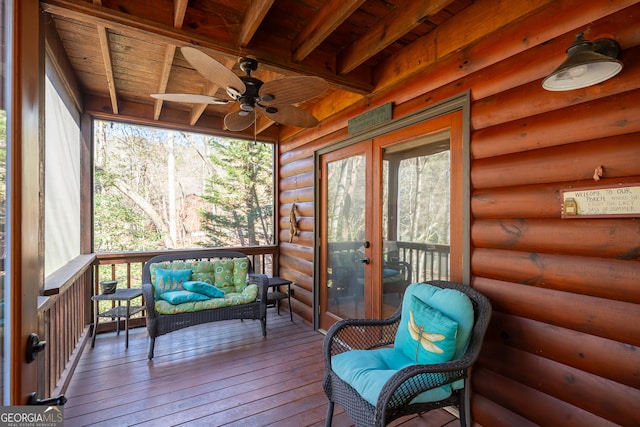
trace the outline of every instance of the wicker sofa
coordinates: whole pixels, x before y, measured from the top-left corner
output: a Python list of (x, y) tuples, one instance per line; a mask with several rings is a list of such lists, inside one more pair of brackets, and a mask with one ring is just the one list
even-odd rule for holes
[[(142, 287), (145, 304), (147, 329), (150, 339), (148, 359), (153, 359), (156, 337), (187, 327), (215, 321), (235, 319), (253, 319), (260, 320), (263, 336), (266, 336), (266, 309), (268, 285), (268, 276), (261, 274), (254, 274), (250, 260), (241, 252), (217, 249), (156, 255), (144, 265)], [(211, 292), (221, 293), (208, 297)]]

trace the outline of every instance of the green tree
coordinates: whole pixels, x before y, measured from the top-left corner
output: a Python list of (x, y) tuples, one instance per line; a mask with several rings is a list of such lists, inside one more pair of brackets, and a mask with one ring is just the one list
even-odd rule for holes
[(128, 201), (126, 195), (112, 190), (111, 178), (101, 169), (96, 169), (95, 175), (96, 185), (94, 216), (94, 246), (96, 252), (136, 251), (159, 247), (162, 242), (162, 235), (157, 229), (149, 227), (147, 217)]
[(201, 238), (199, 209), (206, 179), (213, 171), (203, 159), (202, 145), (206, 145), (205, 139), (197, 135), (173, 132), (162, 129), (111, 122), (96, 121), (94, 126), (95, 156), (95, 251), (144, 250), (166, 248), (193, 247), (195, 242)]
[(203, 198), (211, 205), (211, 210), (203, 210), (204, 226), (212, 246), (226, 246), (271, 244), (273, 240), (273, 145), (251, 141), (210, 138), (211, 162), (216, 171), (208, 181)]
[(258, 245), (273, 242), (272, 198), (273, 194), (273, 145), (201, 135), (111, 122), (96, 121), (94, 137), (95, 144), (94, 215), (94, 243), (96, 251), (100, 252), (205, 246)]

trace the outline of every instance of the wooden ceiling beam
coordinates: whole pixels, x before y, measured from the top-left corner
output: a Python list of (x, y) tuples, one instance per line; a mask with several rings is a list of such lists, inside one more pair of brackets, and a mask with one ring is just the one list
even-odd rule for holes
[(236, 41), (215, 40), (201, 35), (148, 20), (143, 18), (135, 17), (117, 10), (94, 5), (78, 0), (42, 0), (40, 4), (43, 11), (58, 16), (97, 26), (103, 26), (117, 32), (154, 43), (171, 43), (178, 46), (197, 45), (206, 49), (211, 49), (224, 55), (236, 57), (245, 56), (253, 56), (262, 63), (290, 72), (306, 75), (314, 75), (323, 78), (329, 83), (343, 89), (359, 93), (370, 93), (373, 88), (371, 80), (364, 80), (345, 75), (340, 75), (324, 67), (317, 66), (311, 67), (302, 63), (294, 63), (291, 59), (291, 52), (287, 49), (287, 57), (277, 53), (279, 48), (272, 46), (262, 47), (260, 51), (253, 48), (241, 48), (235, 45)]
[[(176, 45), (172, 44), (167, 44), (167, 45), (163, 62), (163, 68), (161, 74), (160, 81), (157, 93), (165, 93), (173, 63), (173, 60), (175, 55)], [(181, 28), (183, 24), (188, 4), (188, 0), (174, 0), (174, 28)], [(154, 119), (158, 121), (163, 104), (163, 100), (157, 98), (154, 103)], [(202, 114), (202, 110), (198, 115)]]
[(356, 10), (366, 1), (364, 0), (329, 0), (314, 16), (312, 20), (296, 37), (293, 42), (293, 61), (298, 62), (302, 61), (340, 25)]
[(251, 0), (250, 3), (249, 9), (245, 15), (241, 28), (239, 39), (239, 46), (246, 47), (249, 43), (273, 4), (274, 0)]
[(422, 20), (439, 12), (450, 4), (453, 0), (419, 1), (408, 0), (403, 7), (398, 7), (356, 41), (346, 48), (340, 56), (338, 63), (338, 74), (347, 74), (385, 48), (419, 25)]
[[(85, 112), (98, 119), (124, 121), (129, 123), (150, 126), (160, 126), (175, 130), (179, 130), (227, 137), (253, 139), (253, 127), (241, 132), (236, 132), (224, 130), (222, 117), (204, 114), (196, 125), (188, 125), (189, 111), (165, 107), (159, 120), (153, 120), (153, 108), (151, 104), (123, 101), (118, 115), (109, 112), (107, 107), (110, 102), (106, 97), (87, 95), (85, 99)], [(268, 129), (259, 136), (261, 141), (278, 142), (278, 129)]]
[(107, 81), (112, 107), (113, 113), (118, 114), (118, 102), (115, 84), (111, 54), (110, 48), (108, 31), (106, 27), (99, 25), (98, 24), (97, 29), (99, 40)]
[[(442, 60), (447, 56), (467, 47), (471, 40), (481, 40), (500, 29), (554, 2), (554, 0), (530, 0), (526, 2), (510, 3), (496, 3), (492, 0), (478, 0), (473, 4), (464, 10), (453, 20), (445, 22), (435, 30), (416, 40), (391, 57), (378, 65), (375, 70), (376, 92), (392, 86), (430, 67)], [(526, 39), (526, 45), (530, 45), (537, 37), (534, 30), (524, 29), (518, 37), (512, 38), (513, 44), (523, 50), (525, 43), (521, 41)], [(462, 34), (459, 30), (459, 22), (476, 22), (472, 28)], [(494, 50), (492, 54), (500, 53), (505, 54), (504, 46), (499, 50)], [(513, 55), (518, 52), (513, 51), (507, 55)], [(484, 54), (485, 60), (490, 56)], [(459, 68), (464, 64), (460, 63)], [(500, 34), (504, 36), (504, 31)]]
[(174, 0), (174, 28), (182, 28), (188, 4), (188, 0)]
[[(118, 103), (113, 70), (110, 47), (108, 31), (106, 27), (101, 25), (97, 25), (97, 29), (101, 53), (102, 53), (103, 60), (111, 102), (112, 110), (114, 114), (118, 114)], [(99, 7), (103, 6), (101, 0), (93, 0), (93, 4)]]
[(262, 114), (258, 116), (255, 126), (255, 133), (258, 135), (262, 134), (263, 132), (275, 124), (272, 120), (268, 118), (263, 114)]
[[(191, 109), (189, 121), (190, 125), (195, 125), (206, 109), (207, 104), (194, 104)], [(207, 81), (205, 84), (205, 89), (202, 94), (203, 95), (214, 96), (219, 88), (219, 86)]]
[[(162, 70), (160, 77), (160, 80), (157, 93), (165, 93), (169, 78), (172, 66), (176, 48), (176, 46), (172, 44), (168, 44), (166, 47)], [(157, 98), (154, 103), (154, 119), (157, 121), (160, 115), (163, 104), (163, 100)]]

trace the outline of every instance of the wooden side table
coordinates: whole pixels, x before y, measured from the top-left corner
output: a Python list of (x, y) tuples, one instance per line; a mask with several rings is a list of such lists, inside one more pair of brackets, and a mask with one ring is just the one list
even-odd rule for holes
[[(268, 287), (273, 289), (267, 295), (267, 306), (273, 306), (277, 307), (277, 312), (279, 316), (280, 310), (280, 300), (287, 298), (288, 300), (288, 304), (290, 316), (290, 319), (293, 323), (293, 319), (291, 307), (291, 289), (290, 287), (292, 283), (291, 281), (278, 277), (269, 278), (269, 282)], [(287, 286), (287, 292), (285, 293), (280, 290), (280, 286)]]
[[(91, 348), (94, 348), (99, 318), (117, 318), (117, 333), (119, 336), (120, 328), (120, 318), (124, 316), (125, 322), (125, 347), (128, 348), (129, 336), (129, 318), (133, 315), (143, 310), (144, 306), (131, 306), (131, 300), (142, 295), (142, 288), (130, 288), (126, 289), (117, 289), (113, 294), (101, 294), (92, 296), (91, 299), (96, 302), (95, 313), (95, 318)], [(101, 313), (99, 311), (99, 301), (118, 301), (118, 305)], [(121, 305), (122, 301), (126, 302), (125, 306)]]

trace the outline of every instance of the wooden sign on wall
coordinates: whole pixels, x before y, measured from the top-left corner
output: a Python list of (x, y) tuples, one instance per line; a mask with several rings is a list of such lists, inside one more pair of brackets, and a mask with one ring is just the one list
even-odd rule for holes
[(393, 103), (389, 102), (353, 118), (348, 121), (348, 134), (351, 135), (361, 131), (391, 120), (393, 115)]
[(568, 219), (575, 218), (630, 217), (640, 217), (640, 184), (636, 184), (600, 187), (576, 188), (572, 189), (562, 190), (562, 207), (561, 216)]

